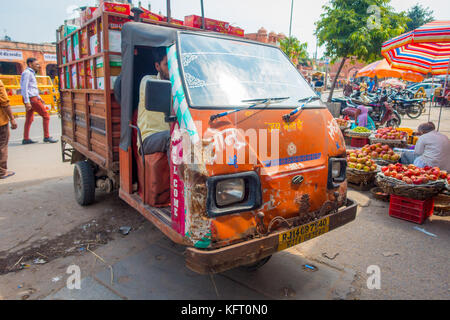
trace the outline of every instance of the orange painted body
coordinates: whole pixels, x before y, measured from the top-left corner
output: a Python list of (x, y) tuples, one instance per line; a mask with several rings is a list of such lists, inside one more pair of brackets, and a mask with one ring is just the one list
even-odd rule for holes
[[(211, 248), (221, 247), (257, 236), (256, 230), (258, 222), (256, 216), (258, 212), (264, 212), (264, 225), (268, 226), (273, 219), (280, 216), (286, 219), (307, 215), (307, 211), (302, 213), (300, 200), (303, 195), (309, 195), (309, 211), (317, 211), (328, 201), (337, 201), (334, 191), (339, 191), (341, 206), (346, 196), (346, 183), (342, 184), (338, 190), (327, 190), (328, 172), (328, 157), (345, 156), (345, 145), (343, 136), (332, 116), (326, 108), (302, 110), (287, 123), (281, 117), (291, 109), (270, 109), (242, 110), (211, 122), (209, 116), (227, 110), (200, 110), (190, 108), (191, 116), (197, 124), (201, 120), (203, 146), (207, 146), (209, 142), (204, 142), (212, 135), (207, 133), (214, 130), (221, 132), (235, 128), (242, 131), (238, 139), (241, 144), (245, 140), (245, 164), (232, 165), (229, 157), (239, 152), (228, 146), (228, 154), (223, 152), (222, 163), (206, 164), (206, 170), (209, 177), (242, 172), (255, 171), (260, 176), (262, 193), (262, 205), (260, 209), (247, 212), (242, 212), (211, 218)], [(268, 160), (275, 160), (270, 153), (271, 147), (271, 136), (278, 130), (279, 137), (279, 151), (276, 159), (299, 157), (305, 155), (316, 155), (317, 159), (306, 161), (296, 161), (286, 164), (266, 166)], [(268, 147), (267, 156), (260, 156), (250, 146), (251, 135), (243, 136), (246, 131), (266, 132)], [(305, 181), (300, 185), (292, 185), (292, 178), (297, 175), (303, 175)], [(250, 156), (253, 152), (257, 159), (256, 163), (250, 161)], [(262, 144), (257, 133), (258, 147)], [(281, 226), (277, 225), (274, 230)], [(205, 214), (204, 219), (208, 219)]]

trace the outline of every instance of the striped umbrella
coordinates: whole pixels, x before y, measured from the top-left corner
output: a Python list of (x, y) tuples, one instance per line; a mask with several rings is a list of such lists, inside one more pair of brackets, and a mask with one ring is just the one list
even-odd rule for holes
[[(422, 26), (416, 29), (389, 40), (383, 43), (381, 52), (391, 66), (398, 69), (407, 70), (424, 74), (438, 75), (447, 74), (446, 80), (445, 80), (443, 93), (445, 94), (447, 85), (447, 79), (450, 68), (450, 21), (433, 21)], [(439, 115), (438, 130), (439, 130), (442, 109), (442, 104)]]
[(383, 43), (381, 53), (393, 68), (412, 71), (420, 73), (424, 75), (430, 73), (434, 75), (446, 74), (450, 57), (450, 21), (435, 21), (426, 24), (416, 29), (389, 40)]

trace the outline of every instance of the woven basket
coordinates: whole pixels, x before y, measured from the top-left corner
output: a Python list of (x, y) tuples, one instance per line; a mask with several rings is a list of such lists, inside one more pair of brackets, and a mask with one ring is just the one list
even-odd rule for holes
[[(382, 189), (379, 187), (375, 187), (370, 190), (374, 198), (375, 198), (382, 201), (389, 202), (390, 198), (390, 195), (386, 193), (384, 193), (383, 189)], [(380, 192), (383, 194), (378, 194)]]
[(400, 140), (381, 139), (376, 138), (373, 135), (369, 137), (370, 143), (370, 144), (374, 144), (378, 143), (385, 144), (392, 148), (396, 147), (399, 148), (403, 148), (407, 146), (407, 141), (406, 139)]
[(450, 192), (446, 190), (445, 190), (440, 193), (434, 198), (434, 210), (433, 214), (435, 215), (442, 216), (450, 216)]
[(371, 136), (372, 132), (356, 132), (349, 130), (347, 130), (346, 133), (347, 136), (357, 138), (369, 138)]
[(360, 185), (368, 185), (374, 182), (377, 172), (377, 171), (368, 172), (348, 167), (347, 170), (347, 180), (348, 182)]
[(392, 194), (408, 198), (419, 200), (426, 200), (434, 197), (442, 191), (445, 186), (444, 180), (439, 180), (430, 182), (426, 184), (419, 185), (409, 184), (394, 178), (384, 176), (382, 173), (378, 173), (376, 177), (376, 184), (386, 193)]
[(391, 164), (395, 164), (399, 162), (400, 161), (386, 160), (379, 158), (374, 158), (371, 160), (374, 160), (377, 165), (381, 166), (385, 166)]

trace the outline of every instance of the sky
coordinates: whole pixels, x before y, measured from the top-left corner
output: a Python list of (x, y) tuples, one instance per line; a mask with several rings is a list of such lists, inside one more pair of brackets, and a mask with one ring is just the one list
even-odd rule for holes
[[(39, 43), (55, 41), (56, 29), (68, 18), (73, 14), (73, 8), (86, 5), (94, 5), (97, 0), (2, 0), (2, 9), (0, 13), (0, 35), (2, 39), (6, 33), (13, 41)], [(243, 28), (246, 33), (252, 33), (263, 27), (269, 32), (289, 34), (289, 28), (291, 4), (291, 0), (204, 0), (205, 17), (226, 21), (233, 25)], [(308, 51), (312, 57), (316, 50), (316, 39), (314, 35), (315, 22), (320, 19), (320, 15), (323, 11), (322, 6), (326, 4), (328, 0), (294, 0), (292, 27), (292, 35), (296, 37), (302, 42), (308, 42)], [(434, 11), (434, 19), (439, 20), (450, 20), (450, 0), (392, 0), (391, 5), (397, 12), (405, 11), (417, 3)], [(172, 17), (177, 19), (184, 20), (184, 16), (194, 14), (201, 15), (200, 0), (171, 0)], [(153, 13), (161, 12), (166, 16), (166, 0), (141, 0), (142, 6), (147, 8), (150, 2)], [(319, 58), (323, 56), (324, 48), (317, 48)], [(138, 5), (138, 0), (133, 0), (133, 4)]]

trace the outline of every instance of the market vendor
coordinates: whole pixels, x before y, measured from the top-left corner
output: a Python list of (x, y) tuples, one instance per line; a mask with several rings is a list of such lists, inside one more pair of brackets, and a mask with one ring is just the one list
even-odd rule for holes
[(418, 167), (422, 168), (426, 166), (434, 167), (438, 167), (442, 170), (450, 171), (450, 141), (448, 137), (439, 132), (435, 131), (435, 125), (431, 122), (420, 124), (416, 134), (420, 136), (416, 143), (414, 151), (404, 152), (400, 160), (401, 164), (413, 164)]

